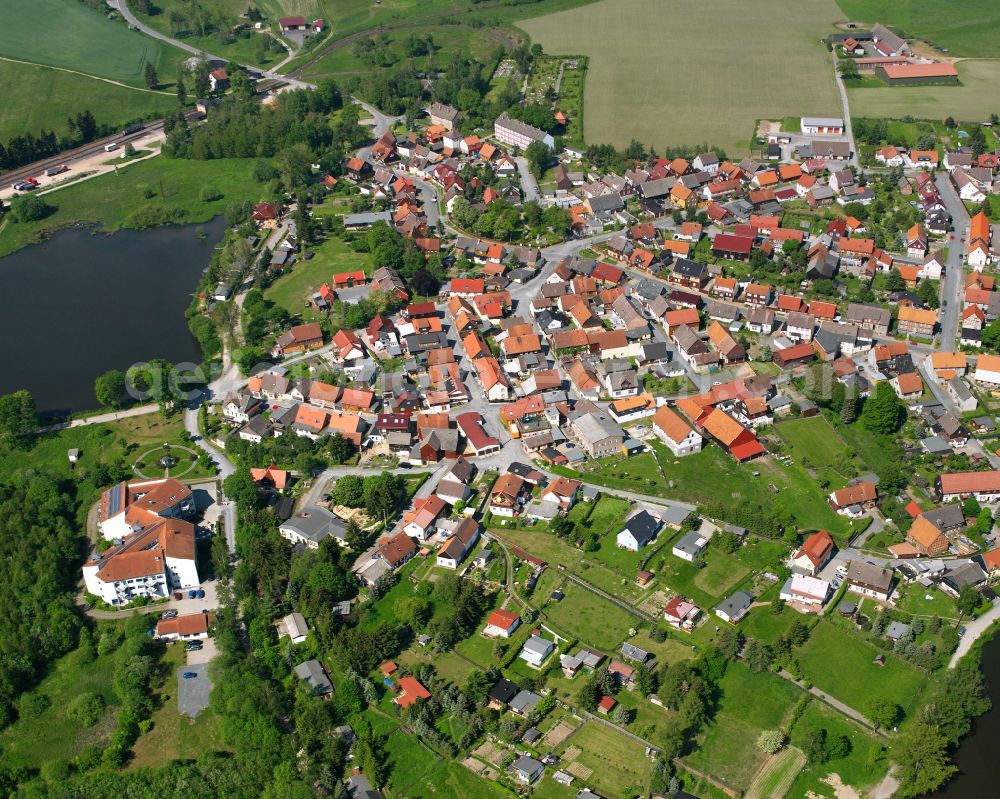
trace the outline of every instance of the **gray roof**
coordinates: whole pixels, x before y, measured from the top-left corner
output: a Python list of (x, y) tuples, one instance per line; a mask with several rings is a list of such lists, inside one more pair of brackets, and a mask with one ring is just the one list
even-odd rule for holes
[(528, 775), (533, 775), (543, 768), (543, 764), (539, 761), (531, 757), (526, 756), (522, 756), (513, 762), (512, 769)]
[(304, 509), (281, 525), (282, 528), (288, 529), (302, 537), (318, 544), (331, 535), (339, 539), (344, 539), (347, 531), (347, 525), (339, 518), (325, 508), (311, 506)]
[(298, 678), (307, 681), (315, 694), (320, 695), (324, 695), (332, 692), (333, 687), (330, 681), (318, 660), (312, 659), (299, 664), (295, 666), (294, 671)]
[(541, 696), (533, 692), (526, 690), (520, 690), (508, 703), (509, 708), (513, 711), (520, 714), (526, 714), (532, 712), (541, 700)]
[(554, 646), (552, 642), (539, 636), (533, 636), (527, 640), (523, 646), (523, 650), (537, 655), (541, 657), (547, 656)]
[(729, 616), (734, 616), (748, 609), (753, 601), (753, 596), (745, 591), (739, 591), (729, 597), (720, 604), (717, 609)]
[(888, 569), (858, 560), (853, 560), (849, 565), (847, 577), (849, 583), (863, 585), (880, 589), (887, 592), (892, 584), (892, 571)]
[(669, 525), (678, 526), (682, 525), (692, 511), (682, 506), (672, 504), (658, 508), (658, 512), (662, 520)]
[(927, 521), (929, 521), (942, 532), (965, 525), (965, 518), (960, 504), (956, 503), (948, 503), (938, 508), (927, 511), (921, 514)]
[(495, 128), (501, 127), (527, 137), (535, 141), (543, 141), (550, 136), (544, 131), (525, 122), (510, 117), (505, 113), (495, 121)]
[(802, 117), (801, 122), (802, 126), (833, 127), (837, 126), (842, 127), (844, 126), (844, 120), (840, 118), (814, 117)]
[(897, 640), (903, 636), (909, 629), (909, 625), (903, 623), (898, 621), (892, 621), (888, 626), (885, 632), (886, 637), (892, 640)]
[(371, 225), (379, 221), (383, 221), (389, 224), (392, 220), (391, 212), (385, 211), (383, 212), (367, 212), (345, 215), (343, 222), (345, 226), (354, 226)]
[(683, 536), (681, 539), (674, 544), (673, 549), (678, 550), (695, 558), (705, 547), (705, 540), (699, 533), (692, 531)]
[(589, 198), (589, 204), (593, 213), (609, 212), (624, 209), (624, 203), (620, 195), (614, 191), (608, 193)]
[(573, 418), (573, 425), (578, 434), (592, 444), (608, 438), (624, 438), (624, 432), (620, 425), (604, 413), (591, 413), (582, 414)]

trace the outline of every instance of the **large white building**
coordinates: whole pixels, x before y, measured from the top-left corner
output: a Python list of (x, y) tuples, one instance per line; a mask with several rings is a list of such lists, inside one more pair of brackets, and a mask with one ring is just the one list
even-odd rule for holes
[(191, 491), (186, 485), (173, 478), (122, 482), (104, 491), (99, 501), (98, 512), (98, 523), (104, 538), (110, 540), (122, 539), (151, 525), (163, 518), (186, 519), (196, 513), (196, 504)]
[(534, 141), (541, 141), (550, 149), (554, 149), (555, 144), (554, 139), (551, 135), (540, 129), (522, 121), (510, 117), (505, 114), (495, 120), (494, 133), (496, 138), (503, 143), (525, 149)]
[(111, 605), (126, 605), (139, 598), (159, 599), (169, 597), (171, 591), (198, 585), (197, 553), (194, 526), (189, 522), (172, 518), (157, 518), (155, 522), (124, 537), (121, 543), (101, 553), (96, 553), (83, 565), (83, 574), (86, 590)]
[(802, 117), (800, 120), (800, 129), (802, 134), (837, 135), (842, 135), (844, 132), (844, 120), (840, 118), (810, 117)]

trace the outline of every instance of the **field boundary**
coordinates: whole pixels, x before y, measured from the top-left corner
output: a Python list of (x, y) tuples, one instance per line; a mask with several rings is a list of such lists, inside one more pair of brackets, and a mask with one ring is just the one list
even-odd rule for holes
[(11, 58), (6, 56), (0, 56), (0, 61), (35, 67), (63, 72), (103, 82), (120, 87), (146, 93), (164, 96), (172, 96), (172, 93), (168, 91), (145, 88), (135, 86), (116, 80), (102, 77), (76, 70), (68, 68)]

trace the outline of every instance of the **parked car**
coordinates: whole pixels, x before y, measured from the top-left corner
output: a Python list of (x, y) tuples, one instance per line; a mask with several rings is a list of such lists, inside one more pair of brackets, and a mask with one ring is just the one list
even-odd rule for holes
[(191, 599), (195, 598), (197, 595), (197, 591), (193, 589), (192, 589), (188, 591), (188, 598)]
[(185, 679), (190, 679), (195, 678), (198, 676), (196, 672), (184, 672), (182, 676)]
[(203, 589), (199, 589), (197, 593), (197, 597), (202, 600), (205, 596), (205, 592)]
[(174, 591), (173, 596), (174, 600), (181, 600), (183, 597), (183, 593), (179, 591)]
[(185, 651), (198, 651), (202, 649), (203, 645), (201, 641), (192, 641), (187, 643), (185, 647)]
[(168, 619), (175, 618), (179, 613), (175, 610), (168, 610), (163, 613), (161, 618)]

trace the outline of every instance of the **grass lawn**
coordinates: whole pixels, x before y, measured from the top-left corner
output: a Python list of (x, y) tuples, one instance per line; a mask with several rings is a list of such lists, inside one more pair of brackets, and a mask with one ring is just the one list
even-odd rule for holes
[(780, 614), (774, 614), (769, 606), (752, 608), (744, 620), (740, 622), (740, 629), (746, 636), (765, 642), (774, 642), (792, 626), (797, 619), (807, 623), (810, 618), (801, 614), (789, 607), (785, 607)]
[(896, 597), (896, 610), (918, 616), (935, 616), (950, 619), (957, 619), (958, 615), (955, 600), (937, 588), (926, 588), (917, 584), (911, 584), (898, 591)]
[(626, 638), (629, 628), (638, 625), (639, 620), (605, 599), (567, 580), (562, 589), (566, 597), (561, 602), (549, 602), (542, 610), (544, 617), (551, 620), (553, 626), (559, 631), (577, 636), (582, 644), (590, 645), (605, 651), (612, 651)]
[(416, 738), (398, 728), (387, 737), (386, 748), (389, 756), (390, 776), (387, 794), (394, 796), (405, 796), (411, 799), (463, 799), (470, 796), (485, 797), (489, 799), (496, 797), (508, 797), (509, 793), (490, 781), (478, 777), (456, 761), (442, 758), (424, 749)]
[[(66, 121), (68, 117), (88, 109), (93, 112), (98, 123), (117, 126), (143, 116), (162, 113), (177, 107), (173, 96), (108, 83), (104, 81), (43, 66), (0, 61), (0, 85), (4, 85), (4, 101), (0, 106), (0, 140), (6, 141), (13, 136), (25, 133), (38, 134), (41, 129), (67, 134)], [(47, 102), (38, 102), (38, 98), (44, 96)]]
[(989, 57), (1000, 57), (1000, 7), (991, 0), (965, 0), (961, 3), (944, 6), (928, 0), (836, 0), (847, 19), (869, 23), (879, 22), (897, 27), (897, 32), (913, 37), (924, 37), (936, 45), (950, 49), (950, 55)]
[(914, 668), (892, 657), (887, 657), (885, 665), (879, 666), (873, 661), (879, 652), (875, 647), (829, 620), (823, 619), (813, 628), (809, 640), (795, 651), (805, 677), (823, 691), (865, 714), (868, 701), (874, 696), (883, 697), (898, 704), (907, 711), (911, 710), (926, 684), (926, 677)]
[[(78, 70), (90, 74), (144, 87), (144, 67), (147, 62), (153, 64), (162, 80), (173, 80), (176, 63), (183, 54), (173, 47), (110, 20), (103, 14), (82, 3), (59, 0), (33, 0), (29, 3), (15, 3), (8, 0), (3, 25), (0, 29), (0, 55), (15, 59)], [(98, 113), (100, 109), (96, 104), (90, 109)]]
[(304, 318), (319, 318), (315, 309), (305, 309), (305, 301), (324, 283), (330, 283), (333, 273), (363, 269), (369, 276), (373, 270), (368, 254), (355, 253), (342, 239), (331, 237), (315, 248), (315, 256), (309, 260), (300, 260), (289, 270), (275, 281), (265, 292), (265, 296), (294, 314), (302, 314)]
[[(19, 224), (9, 223), (0, 239), (0, 257), (41, 240), (59, 229), (78, 224), (92, 224), (107, 232), (136, 226), (129, 218), (138, 209), (150, 205), (163, 208), (171, 222), (178, 224), (205, 222), (222, 213), (228, 204), (235, 201), (256, 202), (265, 199), (263, 187), (252, 178), (251, 161), (239, 159), (200, 161), (167, 159), (161, 156), (129, 165), (116, 174), (110, 173), (45, 194), (45, 201), (56, 209), (51, 215), (37, 222)], [(201, 189), (210, 183), (222, 196), (217, 200), (205, 201), (200, 198)]]
[[(147, 414), (110, 423), (83, 426), (40, 435), (32, 438), (28, 449), (4, 449), (0, 462), (0, 477), (7, 477), (28, 469), (37, 469), (61, 479), (77, 483), (81, 520), (85, 519), (89, 507), (97, 498), (97, 492), (106, 486), (95, 486), (88, 479), (88, 474), (97, 464), (121, 465), (129, 469), (143, 453), (163, 443), (182, 444), (181, 435), (184, 431), (183, 418), (179, 415), (166, 419), (157, 414)], [(174, 470), (185, 481), (212, 476), (210, 472), (195, 464), (189, 472), (179, 473), (187, 463), (184, 459)], [(72, 470), (66, 453), (69, 448), (80, 449), (80, 460)]]
[(784, 543), (751, 537), (748, 543), (731, 554), (726, 553), (715, 547), (710, 546), (701, 554), (706, 566), (700, 569), (691, 563), (673, 555), (670, 549), (673, 540), (666, 546), (656, 562), (656, 573), (672, 590), (692, 600), (706, 611), (730, 593), (754, 571), (776, 564), (788, 548)]
[[(791, 512), (799, 528), (828, 530), (835, 538), (846, 538), (850, 530), (850, 523), (831, 510), (824, 493), (798, 462), (788, 467), (766, 456), (749, 464), (739, 464), (715, 446), (706, 446), (701, 452), (676, 459), (660, 442), (650, 442), (653, 450), (624, 460), (604, 459), (594, 471), (585, 470), (587, 481), (614, 488), (667, 497), (701, 505), (720, 506), (731, 511), (735, 521), (737, 511), (748, 507), (768, 509), (777, 504)], [(665, 481), (656, 464), (657, 457), (666, 479), (673, 482), (672, 487)], [(772, 484), (778, 491), (770, 491)], [(567, 469), (566, 474), (576, 474)]]
[[(129, 4), (134, 14), (149, 27), (199, 50), (217, 55), (232, 61), (263, 66), (273, 65), (287, 57), (288, 51), (276, 42), (274, 48), (268, 51), (263, 61), (257, 58), (257, 37), (268, 37), (267, 31), (250, 30), (224, 43), (217, 33), (202, 36), (184, 26), (177, 30), (172, 29), (169, 19), (170, 12), (180, 12), (186, 20), (190, 22), (189, 6), (182, 0), (159, 0), (155, 3), (156, 15), (140, 14), (133, 2)], [(229, 22), (233, 25), (246, 21), (237, 16), (248, 8), (241, 0), (200, 0), (201, 8), (212, 8), (229, 17)], [(306, 6), (301, 13), (308, 12), (310, 20), (322, 15), (320, 4), (317, 0), (312, 2), (298, 2), (299, 6)], [(255, 4), (264, 14), (281, 12), (280, 3), (270, 0)]]
[(662, 642), (656, 642), (650, 636), (647, 628), (643, 628), (628, 641), (656, 655), (657, 662), (671, 665), (681, 662), (694, 659), (698, 653), (693, 644), (687, 643), (687, 637), (685, 633), (677, 633), (675, 638), (673, 633)]
[[(829, 55), (820, 41), (840, 13), (828, 0), (778, 0), (768, 5), (768, 14), (762, 16), (753, 5), (723, 0), (706, 3), (684, 2), (665, 4), (656, 0), (606, 0), (576, 10), (560, 12), (519, 24), (549, 54), (578, 54), (590, 57), (585, 93), (585, 134), (588, 142), (624, 146), (633, 138), (659, 149), (679, 145), (716, 144), (731, 154), (746, 153), (754, 119), (841, 113)], [(768, 72), (774, 56), (771, 20), (782, 20), (781, 52), (782, 80), (774, 81)], [(661, 33), (637, 47), (634, 40), (637, 20)], [(713, 18), (713, 37), (691, 36), (690, 31), (699, 29), (706, 17)], [(668, 68), (667, 80), (650, 80), (658, 66)], [(734, 49), (730, 44), (738, 39), (743, 45)]]
[(780, 799), (786, 795), (789, 789), (806, 762), (806, 758), (802, 751), (794, 747), (788, 747), (767, 760), (754, 778), (745, 795), (746, 799)]
[(949, 115), (960, 121), (981, 121), (987, 119), (990, 112), (983, 109), (981, 99), (984, 95), (991, 96), (1000, 80), (1000, 60), (969, 60), (956, 63), (959, 74), (960, 85), (897, 86), (849, 89), (849, 99), (852, 115), (869, 117), (892, 117), (899, 118), (909, 115), (924, 119), (940, 119)]
[(784, 441), (790, 455), (800, 462), (805, 458), (811, 465), (819, 467), (831, 467), (836, 465), (841, 457), (849, 454), (846, 444), (837, 432), (833, 429), (822, 415), (812, 417), (788, 420), (776, 425), (774, 429)]
[[(75, 651), (56, 661), (49, 673), (35, 690), (49, 699), (49, 707), (36, 717), (19, 719), (0, 734), (0, 745), (3, 751), (2, 763), (21, 765), (33, 769), (50, 760), (73, 758), (86, 744), (105, 745), (116, 727), (116, 708), (118, 701), (113, 691), (109, 677), (113, 669), (114, 653), (99, 656), (86, 663), (80, 663)], [(66, 716), (67, 705), (77, 696), (86, 691), (102, 695), (107, 707), (104, 714), (93, 727), (85, 728)]]
[(755, 744), (761, 730), (780, 728), (800, 694), (799, 690), (776, 675), (768, 673), (754, 673), (739, 664), (731, 664), (720, 683), (721, 696), (719, 711), (700, 736), (700, 745), (686, 760), (690, 765), (711, 773), (738, 790), (746, 790), (766, 756)]
[(168, 645), (161, 662), (168, 667), (168, 675), (162, 688), (155, 692), (154, 702), (161, 703), (152, 716), (153, 728), (137, 740), (133, 748), (134, 756), (129, 764), (130, 768), (147, 766), (159, 767), (174, 759), (193, 760), (203, 753), (210, 751), (229, 751), (222, 742), (217, 718), (210, 708), (203, 712), (195, 719), (190, 719), (180, 714), (177, 704), (176, 680), (173, 675), (177, 668), (185, 662), (184, 647), (180, 642)]
[(878, 782), (885, 773), (887, 764), (884, 758), (876, 760), (870, 769), (867, 761), (871, 746), (878, 746), (873, 735), (859, 725), (847, 719), (818, 700), (814, 700), (807, 707), (792, 729), (790, 739), (793, 746), (804, 746), (807, 735), (814, 730), (823, 729), (827, 731), (828, 740), (846, 735), (851, 741), (851, 751), (846, 757), (832, 760), (824, 764), (806, 765), (799, 773), (789, 795), (795, 797), (806, 796), (810, 790), (815, 794), (833, 799), (834, 792), (832, 787), (820, 780), (827, 775), (836, 773), (846, 785), (850, 785), (864, 795), (864, 788)]
[[(582, 751), (573, 762), (594, 770), (590, 777), (581, 781), (602, 795), (617, 796), (646, 795), (652, 763), (646, 758), (644, 746), (624, 736), (614, 729), (597, 721), (586, 722), (567, 744), (573, 747), (577, 747)], [(564, 758), (563, 767), (568, 765)]]

